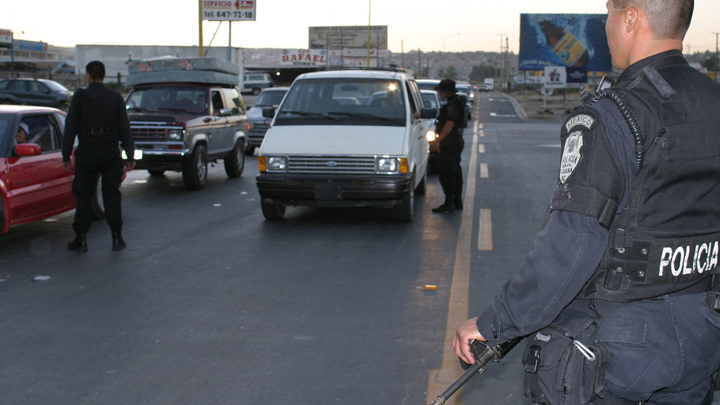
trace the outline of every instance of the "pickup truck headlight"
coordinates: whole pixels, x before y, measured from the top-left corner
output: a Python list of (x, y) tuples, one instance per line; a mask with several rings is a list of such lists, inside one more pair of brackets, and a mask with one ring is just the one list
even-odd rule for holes
[(408, 163), (406, 158), (391, 157), (383, 156), (381, 157), (376, 157), (375, 168), (376, 166), (376, 172), (380, 174), (387, 174), (408, 173)]
[(183, 139), (183, 132), (185, 131), (174, 129), (168, 131), (168, 139), (171, 141), (182, 141)]
[[(281, 156), (264, 156), (259, 159), (260, 169), (261, 171), (274, 172), (287, 172), (287, 157)], [(263, 170), (263, 165), (264, 167), (265, 170)]]
[(437, 135), (434, 131), (430, 130), (431, 131), (428, 131), (426, 135), (427, 141), (431, 143), (435, 141), (437, 139)]

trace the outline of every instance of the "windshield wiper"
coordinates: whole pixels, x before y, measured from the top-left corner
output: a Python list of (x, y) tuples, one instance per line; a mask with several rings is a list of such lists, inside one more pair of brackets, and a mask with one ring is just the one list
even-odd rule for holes
[(402, 118), (392, 118), (379, 116), (374, 114), (366, 113), (343, 112), (330, 112), (327, 114), (334, 115), (346, 116), (351, 117), (360, 118), (379, 119), (389, 121), (396, 120)]
[(189, 112), (187, 109), (175, 107), (161, 107), (157, 109), (160, 110), (167, 110), (175, 112)]
[(128, 110), (141, 111), (147, 111), (147, 109), (142, 107), (131, 107), (133, 108), (128, 108)]
[(334, 117), (321, 113), (316, 112), (298, 111), (282, 111), (281, 114), (290, 114), (303, 116), (307, 117), (322, 118), (336, 120), (338, 120), (338, 118)]

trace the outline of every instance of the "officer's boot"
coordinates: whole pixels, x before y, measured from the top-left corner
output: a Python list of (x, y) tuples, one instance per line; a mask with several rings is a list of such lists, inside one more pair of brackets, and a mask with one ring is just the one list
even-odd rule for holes
[(463, 201), (460, 195), (456, 195), (454, 199), (454, 205), (456, 210), (462, 210), (464, 205), (463, 202)]
[(114, 251), (118, 251), (126, 248), (127, 246), (126, 242), (123, 239), (120, 231), (113, 231), (112, 234), (112, 248)]
[(448, 213), (453, 212), (455, 211), (454, 196), (453, 194), (445, 194), (445, 201), (441, 206), (432, 209), (432, 212), (437, 213)]
[(68, 243), (68, 250), (82, 252), (87, 252), (88, 250), (86, 239), (87, 233), (76, 232), (76, 236), (74, 240)]

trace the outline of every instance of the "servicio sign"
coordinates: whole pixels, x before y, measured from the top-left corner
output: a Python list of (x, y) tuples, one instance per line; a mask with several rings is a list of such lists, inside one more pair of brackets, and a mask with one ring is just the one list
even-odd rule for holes
[(8, 47), (12, 46), (12, 35), (13, 35), (11, 30), (4, 29), (0, 29), (0, 47)]
[(253, 0), (202, 0), (202, 19), (216, 21), (256, 21), (256, 7), (257, 1)]

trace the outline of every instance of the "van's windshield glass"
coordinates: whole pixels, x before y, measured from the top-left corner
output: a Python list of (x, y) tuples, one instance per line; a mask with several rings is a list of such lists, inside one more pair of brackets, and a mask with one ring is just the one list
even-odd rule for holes
[(202, 87), (162, 86), (156, 87), (144, 87), (134, 90), (129, 97), (126, 103), (126, 107), (129, 112), (143, 112), (147, 111), (152, 112), (167, 111), (187, 113), (198, 115), (206, 114), (208, 109), (207, 98), (207, 89)]
[(405, 95), (401, 81), (382, 79), (340, 78), (330, 79), (305, 79), (296, 81), (286, 96), (285, 101), (275, 120), (274, 125), (365, 125), (388, 126), (405, 126), (408, 114), (406, 108)]

